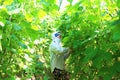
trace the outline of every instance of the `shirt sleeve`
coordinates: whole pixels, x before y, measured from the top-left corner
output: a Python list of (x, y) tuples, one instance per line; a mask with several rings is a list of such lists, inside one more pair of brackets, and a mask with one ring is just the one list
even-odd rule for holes
[(68, 51), (65, 55), (64, 53), (64, 60), (66, 60), (70, 55), (70, 53)]
[(56, 54), (63, 55), (68, 52), (68, 48), (64, 48), (61, 46), (57, 46), (51, 45), (51, 51)]

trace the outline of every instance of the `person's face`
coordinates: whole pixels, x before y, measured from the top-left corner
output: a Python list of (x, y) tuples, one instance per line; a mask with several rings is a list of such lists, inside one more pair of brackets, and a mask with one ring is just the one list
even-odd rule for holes
[(61, 35), (58, 35), (57, 38), (61, 39)]

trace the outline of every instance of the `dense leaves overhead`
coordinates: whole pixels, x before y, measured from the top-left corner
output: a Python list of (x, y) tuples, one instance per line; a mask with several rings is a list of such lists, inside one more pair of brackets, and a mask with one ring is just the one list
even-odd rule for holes
[(49, 45), (51, 41), (51, 33), (57, 30), (61, 31), (62, 35), (63, 46), (71, 47), (69, 48), (72, 49), (72, 53), (66, 63), (67, 70), (71, 73), (71, 80), (116, 80), (120, 79), (120, 22), (120, 0), (0, 0), (0, 79), (9, 80), (15, 80), (20, 79), (25, 80), (31, 78), (36, 78), (36, 80), (49, 80), (49, 79), (53, 80), (50, 72), (49, 51)]

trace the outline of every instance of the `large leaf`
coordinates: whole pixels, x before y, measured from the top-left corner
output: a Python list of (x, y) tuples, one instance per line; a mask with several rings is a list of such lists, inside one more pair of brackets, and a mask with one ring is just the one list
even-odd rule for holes
[[(108, 53), (102, 50), (99, 50), (99, 51), (93, 60), (93, 66), (99, 69), (103, 66), (104, 66), (104, 63), (110, 63), (112, 61), (112, 57), (111, 53)], [(106, 65), (105, 64), (105, 66), (106, 66)]]
[(13, 0), (5, 0), (4, 3), (4, 5), (8, 5), (12, 4)]
[(42, 10), (39, 10), (38, 15), (38, 16), (40, 19), (45, 17), (46, 16), (46, 12)]
[(119, 8), (120, 8), (120, 0), (116, 0), (118, 1), (116, 3)]
[(21, 30), (21, 27), (17, 24), (13, 24), (14, 29), (17, 31)]
[(93, 57), (94, 58), (97, 53), (97, 49), (96, 49), (92, 47), (88, 47), (87, 49), (86, 47), (85, 54), (86, 54), (84, 60), (85, 63), (89, 61), (90, 59), (91, 61)]

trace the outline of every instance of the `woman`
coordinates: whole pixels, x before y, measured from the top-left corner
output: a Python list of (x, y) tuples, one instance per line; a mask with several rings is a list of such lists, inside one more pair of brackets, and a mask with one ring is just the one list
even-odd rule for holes
[(65, 48), (61, 46), (61, 39), (60, 41), (61, 37), (61, 34), (58, 32), (54, 32), (52, 35), (52, 42), (51, 42), (49, 50), (50, 50), (50, 57), (51, 67), (51, 71), (54, 76), (54, 79), (57, 80), (69, 80), (69, 76), (70, 77), (69, 75), (70, 74), (65, 71), (65, 61), (68, 57), (70, 52), (70, 49), (69, 48)]

